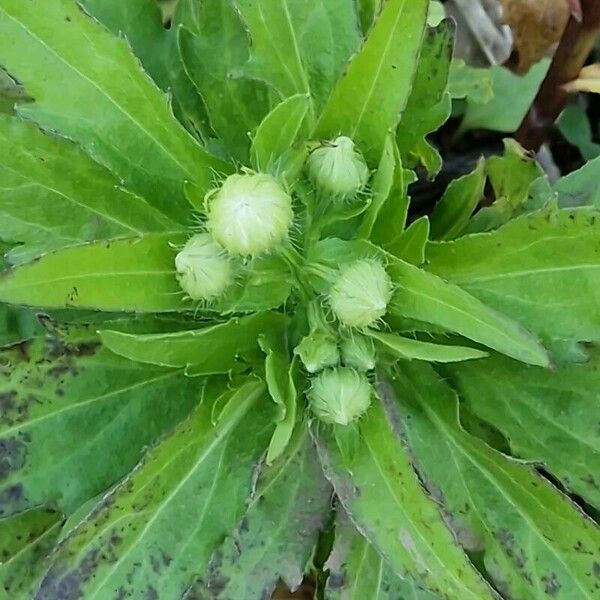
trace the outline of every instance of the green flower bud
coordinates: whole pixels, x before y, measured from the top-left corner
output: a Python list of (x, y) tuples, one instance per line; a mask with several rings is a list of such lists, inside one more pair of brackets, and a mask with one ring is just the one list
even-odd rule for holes
[(392, 295), (392, 282), (384, 267), (378, 260), (366, 259), (361, 259), (343, 268), (331, 287), (329, 295), (329, 303), (336, 316), (343, 325), (360, 328), (372, 326), (385, 315), (387, 307)]
[(191, 299), (209, 301), (221, 296), (234, 279), (231, 262), (222, 248), (216, 244), (209, 234), (202, 233), (193, 236), (175, 258), (175, 264), (178, 281), (181, 287)]
[(341, 367), (325, 370), (312, 379), (312, 384), (308, 394), (311, 408), (317, 417), (326, 423), (332, 424), (347, 425), (353, 422), (366, 412), (371, 402), (372, 388), (366, 377), (355, 370), (350, 368)]
[(208, 213), (207, 226), (214, 239), (233, 255), (248, 256), (255, 256), (272, 249), (285, 240), (293, 220), (292, 201), (290, 197), (277, 181), (271, 175), (246, 173), (232, 175), (228, 177), (220, 188), (207, 196)]
[(319, 332), (314, 332), (308, 336), (304, 337), (294, 351), (300, 358), (306, 370), (310, 373), (315, 373), (327, 367), (335, 366), (339, 363), (340, 355), (336, 341), (329, 335)]
[(361, 153), (356, 149), (353, 141), (349, 137), (341, 136), (331, 142), (327, 142), (312, 152), (308, 160), (308, 175), (319, 191), (336, 197), (351, 197), (363, 190), (369, 180), (369, 170)]
[(354, 333), (351, 337), (344, 338), (341, 343), (341, 354), (343, 362), (345, 366), (353, 367), (361, 371), (369, 371), (374, 369), (376, 365), (376, 357), (374, 344), (371, 338)]

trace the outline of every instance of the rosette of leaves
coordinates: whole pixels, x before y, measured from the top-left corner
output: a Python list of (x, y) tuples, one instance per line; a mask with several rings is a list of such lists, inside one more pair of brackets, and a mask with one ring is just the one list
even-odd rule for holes
[[(452, 27), (448, 21), (428, 29), (426, 0), (374, 2), (345, 0), (179, 0), (168, 30), (151, 0), (0, 0), (0, 64), (21, 94), (0, 121), (0, 235), (6, 255), (0, 285), (0, 596), (13, 600), (267, 598), (280, 581), (295, 589), (304, 581), (320, 598), (593, 599), (600, 591), (600, 536), (593, 520), (600, 505), (598, 412), (600, 316), (600, 214), (593, 207), (563, 208), (536, 165), (514, 144), (451, 185), (429, 216), (409, 220), (408, 186), (419, 163), (434, 175), (441, 159), (425, 138), (448, 118)], [(239, 243), (233, 247), (210, 215), (231, 176), (267, 179), (285, 198), (276, 235), (262, 237), (260, 252)], [(344, 162), (327, 154), (344, 146), (356, 185), (339, 195), (323, 184), (322, 154), (343, 178)], [(222, 242), (209, 263), (232, 271), (216, 272), (205, 298), (195, 263)], [(488, 180), (496, 202), (474, 215)]]

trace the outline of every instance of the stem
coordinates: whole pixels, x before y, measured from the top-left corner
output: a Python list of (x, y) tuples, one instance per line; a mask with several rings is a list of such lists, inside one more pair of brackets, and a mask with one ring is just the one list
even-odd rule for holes
[(523, 121), (515, 137), (524, 148), (533, 152), (538, 152), (567, 103), (569, 95), (562, 86), (577, 78), (593, 48), (600, 31), (600, 0), (581, 0), (582, 13), (580, 21), (575, 15), (570, 18), (547, 75), (532, 106)]

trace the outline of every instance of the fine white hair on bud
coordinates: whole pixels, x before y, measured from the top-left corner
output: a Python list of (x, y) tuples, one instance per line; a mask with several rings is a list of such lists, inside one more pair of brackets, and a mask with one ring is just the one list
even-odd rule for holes
[(341, 324), (351, 327), (364, 328), (375, 325), (385, 314), (393, 291), (392, 282), (383, 265), (377, 259), (360, 259), (342, 268), (331, 286), (329, 294), (329, 303), (335, 315)]
[(345, 366), (353, 367), (361, 371), (369, 371), (374, 369), (376, 365), (376, 355), (373, 340), (369, 337), (354, 333), (350, 336), (345, 338), (341, 341), (341, 354), (342, 360)]
[(370, 405), (373, 389), (366, 376), (351, 368), (343, 367), (324, 370), (311, 380), (311, 387), (308, 394), (311, 409), (316, 416), (325, 423), (332, 424), (347, 425), (355, 421), (366, 412)]
[(258, 255), (273, 249), (287, 238), (293, 219), (292, 201), (290, 196), (274, 178), (266, 174), (243, 173), (229, 176), (220, 187), (207, 195), (207, 226), (215, 240), (231, 254), (245, 257)]
[(336, 340), (331, 336), (325, 333), (318, 332), (314, 332), (303, 338), (299, 344), (295, 348), (294, 353), (299, 356), (306, 370), (310, 373), (315, 373), (327, 367), (335, 366), (339, 363), (340, 355)]
[(345, 198), (353, 196), (363, 190), (369, 180), (369, 170), (363, 156), (356, 148), (351, 138), (341, 136), (332, 141), (327, 142), (312, 152), (308, 159), (307, 168), (309, 177), (319, 191), (332, 196)]
[(192, 300), (203, 301), (211, 301), (221, 296), (234, 280), (232, 265), (225, 251), (212, 238), (208, 233), (201, 233), (193, 236), (176, 256), (175, 265), (178, 281), (182, 289)]

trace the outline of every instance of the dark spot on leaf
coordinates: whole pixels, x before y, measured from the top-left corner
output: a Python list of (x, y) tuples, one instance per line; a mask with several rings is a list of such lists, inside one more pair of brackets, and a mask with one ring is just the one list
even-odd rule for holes
[(547, 595), (553, 597), (557, 596), (562, 586), (561, 586), (555, 573), (551, 573), (551, 574), (543, 576), (541, 579), (544, 585), (544, 590)]
[(0, 481), (4, 480), (12, 473), (19, 470), (25, 465), (27, 452), (27, 447), (20, 435), (12, 438), (0, 439)]
[(595, 561), (592, 568), (592, 572), (595, 578), (599, 580), (600, 580), (600, 562)]
[(145, 596), (145, 600), (159, 600), (159, 596), (157, 590), (151, 585), (147, 588)]
[(343, 587), (345, 582), (345, 578), (344, 574), (340, 573), (331, 573), (328, 579), (328, 587), (335, 590)]

